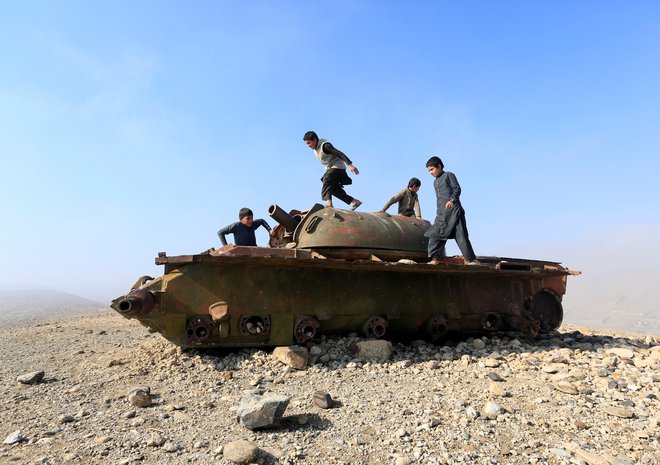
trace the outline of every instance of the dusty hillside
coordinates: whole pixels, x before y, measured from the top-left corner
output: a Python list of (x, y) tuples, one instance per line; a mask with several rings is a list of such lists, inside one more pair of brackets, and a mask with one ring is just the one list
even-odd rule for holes
[(22, 323), (42, 321), (46, 319), (50, 320), (72, 316), (79, 316), (94, 313), (107, 307), (107, 303), (101, 303), (68, 293), (44, 289), (31, 289), (29, 290), (0, 290), (0, 327)]
[[(351, 357), (349, 347), (358, 338), (334, 338), (310, 344), (310, 365), (304, 370), (295, 370), (273, 359), (271, 351), (247, 350), (218, 353), (183, 352), (135, 323), (105, 311), (99, 315), (0, 330), (0, 403), (0, 439), (17, 439), (19, 429), (21, 441), (0, 445), (0, 463), (79, 464), (193, 464), (228, 463), (226, 444), (243, 438), (259, 449), (255, 464), (423, 464), (446, 463), (511, 464), (545, 463), (556, 464), (656, 464), (660, 455), (660, 346), (652, 337), (606, 334), (566, 327), (552, 338), (533, 341), (521, 337), (505, 336), (452, 342), (444, 346), (395, 344), (390, 359), (381, 363)], [(251, 431), (237, 423), (236, 410), (242, 395), (258, 387), (292, 396), (281, 425), (273, 430)], [(150, 407), (135, 407), (127, 400), (128, 391), (137, 386), (149, 386), (154, 401)], [(337, 401), (333, 409), (320, 409), (311, 400), (316, 390), (326, 391)], [(16, 382), (18, 375), (44, 370), (44, 379), (35, 385)]]

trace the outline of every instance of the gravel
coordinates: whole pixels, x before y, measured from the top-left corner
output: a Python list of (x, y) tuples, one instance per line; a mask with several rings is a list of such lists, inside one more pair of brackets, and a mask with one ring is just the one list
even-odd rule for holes
[[(321, 338), (305, 344), (309, 354), (308, 367), (298, 370), (277, 360), (270, 350), (183, 351), (134, 321), (129, 321), (108, 311), (101, 314), (0, 329), (0, 437), (6, 438), (0, 448), (0, 463), (107, 464), (228, 464), (243, 461), (262, 464), (600, 464), (660, 464), (660, 338), (570, 327), (542, 339), (532, 340), (517, 334), (494, 334), (476, 339), (466, 337), (436, 345), (415, 341), (406, 345), (391, 340), (391, 355), (374, 357), (353, 349), (365, 340), (355, 336)], [(240, 398), (259, 388), (292, 398), (278, 427), (251, 431), (236, 421)], [(43, 371), (43, 377), (30, 385), (17, 381), (21, 376)], [(322, 395), (332, 399), (332, 409), (314, 402)]]

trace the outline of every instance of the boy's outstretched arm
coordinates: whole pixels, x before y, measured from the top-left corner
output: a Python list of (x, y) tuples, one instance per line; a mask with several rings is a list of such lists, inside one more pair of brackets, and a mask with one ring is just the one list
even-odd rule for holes
[(328, 153), (336, 156), (346, 163), (349, 167), (350, 171), (357, 175), (359, 174), (359, 170), (355, 167), (350, 159), (344, 153), (337, 149), (329, 142), (325, 142), (322, 148), (325, 153)]
[(402, 197), (402, 192), (400, 192), (390, 199), (380, 211), (382, 212), (386, 212), (386, 210), (394, 204), (400, 201)]
[(260, 218), (254, 221), (254, 224), (256, 224), (258, 228), (258, 226), (262, 226), (267, 230), (270, 232), (271, 231), (271, 227), (270, 226), (264, 219)]

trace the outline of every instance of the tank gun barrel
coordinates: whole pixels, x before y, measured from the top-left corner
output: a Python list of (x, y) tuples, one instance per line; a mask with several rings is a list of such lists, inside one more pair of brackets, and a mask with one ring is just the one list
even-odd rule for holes
[(280, 208), (277, 204), (272, 204), (268, 210), (268, 214), (276, 221), (285, 228), (286, 231), (290, 232), (294, 231), (299, 222), (293, 217)]
[(132, 316), (143, 315), (150, 312), (153, 308), (155, 304), (155, 299), (153, 294), (146, 290), (132, 290), (124, 297), (116, 301), (117, 310), (122, 314), (130, 317)]

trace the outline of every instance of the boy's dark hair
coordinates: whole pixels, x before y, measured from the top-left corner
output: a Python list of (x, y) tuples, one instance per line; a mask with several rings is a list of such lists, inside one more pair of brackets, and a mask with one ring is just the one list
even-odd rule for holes
[(303, 141), (319, 140), (317, 134), (313, 131), (309, 131), (304, 134)]
[(418, 178), (414, 177), (409, 180), (408, 187), (409, 188), (417, 186), (421, 186), (421, 182)]
[(442, 161), (439, 157), (435, 156), (433, 156), (427, 161), (425, 166), (427, 167), (431, 166), (432, 167), (439, 167), (443, 169), (444, 169), (444, 165)]
[(252, 216), (254, 216), (252, 210), (248, 208), (242, 208), (239, 212), (239, 220), (241, 220), (245, 217)]

